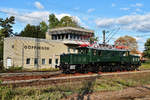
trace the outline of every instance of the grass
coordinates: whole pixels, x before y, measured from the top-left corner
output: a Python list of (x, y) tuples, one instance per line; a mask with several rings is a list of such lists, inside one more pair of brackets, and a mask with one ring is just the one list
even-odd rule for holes
[(134, 74), (130, 76), (122, 76), (124, 77), (117, 75), (119, 76), (107, 77), (94, 78), (91, 80), (82, 80), (84, 81), (80, 83), (68, 82), (67, 84), (57, 85), (51, 85), (35, 87), (24, 87), (16, 88), (4, 86), (0, 86), (0, 100), (58, 100), (62, 98), (64, 98), (73, 94), (78, 94), (78, 97), (83, 98), (84, 95), (94, 92), (103, 91), (108, 91), (121, 90), (128, 87), (132, 87), (139, 86), (147, 84), (150, 84), (150, 73), (145, 73), (143, 74)]
[(95, 91), (110, 91), (117, 90), (121, 90), (127, 87), (132, 87), (137, 85), (135, 81), (133, 80), (126, 80), (119, 78), (115, 79), (109, 79), (101, 80), (98, 82), (96, 82), (95, 89)]
[(60, 69), (58, 68), (54, 68), (50, 67), (52, 68), (44, 68), (37, 70), (40, 71), (58, 71)]
[(17, 67), (19, 66), (15, 67), (13, 67), (15, 66), (11, 67), (7, 69), (3, 68), (4, 69), (0, 70), (0, 72), (6, 73), (7, 72), (26, 72), (39, 71), (43, 71), (47, 72), (50, 71), (48, 72), (58, 71), (60, 69), (56, 68), (42, 68), (37, 70), (33, 69), (28, 69), (21, 67)]
[(148, 69), (150, 69), (150, 60), (149, 60), (144, 63), (142, 63), (142, 65), (138, 68), (141, 70), (145, 69), (143, 70)]

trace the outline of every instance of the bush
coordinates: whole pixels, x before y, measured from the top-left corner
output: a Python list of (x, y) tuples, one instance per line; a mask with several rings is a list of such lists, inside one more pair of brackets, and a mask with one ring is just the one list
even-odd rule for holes
[(13, 95), (12, 88), (10, 87), (5, 86), (1, 86), (2, 81), (0, 79), (0, 100), (11, 100), (11, 99)]
[(50, 67), (52, 68), (44, 68), (37, 70), (40, 71), (58, 71), (60, 69), (58, 68), (54, 68)]
[(5, 70), (8, 72), (14, 72), (19, 71), (23, 71), (23, 67), (17, 67), (19, 66), (15, 67), (13, 66)]

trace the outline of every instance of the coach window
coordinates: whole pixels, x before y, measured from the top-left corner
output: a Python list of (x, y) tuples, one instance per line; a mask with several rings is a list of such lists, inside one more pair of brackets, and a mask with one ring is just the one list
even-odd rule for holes
[(27, 58), (26, 60), (26, 64), (30, 64), (30, 58)]
[(50, 58), (49, 60), (49, 64), (52, 64), (52, 59)]
[(55, 59), (55, 64), (58, 64), (58, 59)]
[(43, 57), (42, 61), (42, 65), (46, 64), (45, 63), (45, 59)]

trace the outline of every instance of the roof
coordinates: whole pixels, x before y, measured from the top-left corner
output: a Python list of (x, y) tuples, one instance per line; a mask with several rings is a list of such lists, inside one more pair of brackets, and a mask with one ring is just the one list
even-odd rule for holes
[(29, 41), (42, 42), (53, 42), (64, 43), (61, 41), (56, 41), (44, 39), (37, 38), (27, 37), (14, 36), (12, 37), (7, 37), (3, 39), (6, 40), (22, 40)]
[(107, 48), (99, 48), (87, 47), (77, 47), (80, 48), (84, 48), (91, 49), (100, 50), (113, 51), (128, 51), (130, 50), (123, 49), (111, 48), (113, 49)]
[(94, 31), (92, 30), (79, 28), (71, 27), (60, 27), (62, 28), (58, 28), (50, 29), (49, 28), (48, 33), (52, 34), (56, 34), (69, 33), (79, 33), (77, 34), (81, 33), (86, 34), (91, 33), (89, 34), (94, 34)]

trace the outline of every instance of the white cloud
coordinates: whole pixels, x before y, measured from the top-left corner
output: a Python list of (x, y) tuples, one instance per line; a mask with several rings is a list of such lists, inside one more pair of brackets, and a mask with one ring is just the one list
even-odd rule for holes
[(0, 9), (1, 12), (5, 13), (9, 16), (14, 16), (16, 21), (21, 22), (19, 23), (30, 24), (38, 24), (42, 21), (47, 21), (48, 19), (48, 15), (51, 13), (47, 11), (40, 11), (26, 12), (21, 12), (23, 11), (18, 12), (17, 10), (11, 9)]
[(125, 11), (130, 10), (130, 8), (120, 8), (120, 10), (124, 10)]
[(147, 14), (143, 15), (128, 15), (116, 18), (100, 18), (96, 19), (96, 20), (95, 22), (98, 27), (110, 28), (111, 27), (118, 26), (122, 28), (120, 29), (129, 30), (141, 32), (150, 32), (150, 13)]
[(58, 19), (60, 20), (62, 17), (66, 16), (70, 16), (72, 15), (65, 13), (61, 13), (63, 14), (55, 14)]
[(130, 6), (135, 7), (142, 7), (144, 5), (140, 3), (137, 3)]
[(40, 2), (36, 1), (34, 4), (35, 7), (39, 9), (43, 9), (44, 7)]
[(113, 2), (111, 6), (114, 7), (117, 5), (114, 3)]
[(143, 11), (139, 8), (135, 8), (137, 9), (135, 11), (139, 12)]
[(90, 13), (96, 10), (93, 8), (91, 8), (86, 11), (89, 13)]
[(81, 8), (79, 7), (75, 7), (74, 10), (79, 10)]
[[(48, 11), (40, 11), (26, 12), (19, 11), (19, 13), (17, 10), (13, 9), (0, 9), (0, 11), (8, 15), (9, 16), (14, 16), (16, 21), (17, 21), (24, 24), (28, 24), (37, 25), (42, 21), (44, 21), (48, 23), (48, 19), (50, 14), (52, 14)], [(79, 24), (82, 26), (84, 26), (83, 22), (82, 22), (78, 16), (73, 16), (70, 14), (64, 13), (60, 13), (62, 14), (55, 14), (56, 16), (59, 20), (63, 17), (65, 16), (69, 16), (73, 17), (73, 21), (74, 20)]]

